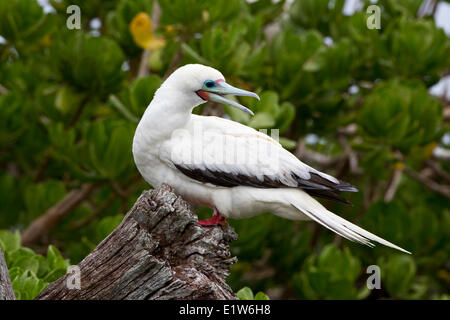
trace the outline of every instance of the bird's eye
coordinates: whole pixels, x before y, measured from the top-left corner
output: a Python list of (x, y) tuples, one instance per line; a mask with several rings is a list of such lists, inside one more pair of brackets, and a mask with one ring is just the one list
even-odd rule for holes
[(205, 81), (204, 85), (208, 88), (211, 88), (216, 86), (216, 83), (214, 81), (208, 80), (209, 81)]

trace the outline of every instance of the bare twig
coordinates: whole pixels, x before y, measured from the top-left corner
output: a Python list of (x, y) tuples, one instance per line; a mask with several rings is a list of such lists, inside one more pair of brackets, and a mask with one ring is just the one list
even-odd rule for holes
[(155, 29), (159, 26), (161, 15), (161, 8), (157, 0), (156, 0), (153, 2), (152, 13), (152, 20), (154, 28)]
[(112, 94), (109, 97), (109, 102), (111, 102), (111, 105), (117, 109), (121, 114), (129, 120), (133, 122), (138, 123), (139, 121), (139, 119), (132, 114), (123, 104), (121, 101), (116, 95)]
[(353, 136), (355, 135), (357, 130), (357, 125), (354, 123), (352, 123), (345, 127), (338, 128), (338, 134), (340, 135), (349, 136)]
[(108, 207), (112, 205), (112, 204), (116, 198), (116, 194), (111, 194), (103, 204), (95, 210), (93, 214), (86, 218), (80, 221), (78, 221), (74, 223), (69, 226), (70, 229), (76, 229), (81, 228), (89, 224), (90, 223), (103, 213)]
[(164, 75), (164, 79), (165, 79), (172, 73), (177, 69), (182, 59), (183, 54), (182, 49), (181, 42), (183, 41), (180, 41), (180, 45), (178, 50), (177, 52), (172, 59), (172, 60), (165, 74)]
[(65, 128), (66, 131), (70, 129), (70, 128), (74, 126), (80, 117), (87, 104), (89, 100), (87, 96), (85, 96), (78, 107), (74, 114)]
[(450, 149), (442, 148), (444, 147), (437, 146), (433, 151), (432, 155), (433, 157), (434, 158), (441, 161), (450, 161)]
[(433, 6), (431, 12), (432, 10), (431, 15), (434, 16), (435, 14), (437, 9), (438, 3), (438, 1), (436, 0), (432, 0), (433, 2)]
[(152, 51), (145, 49), (147, 50), (144, 50), (141, 56), (141, 58), (137, 75), (137, 76), (135, 77), (140, 78), (147, 76), (150, 72), (149, 68), (148, 67), (148, 60), (150, 56), (151, 52)]
[(331, 157), (307, 148), (302, 139), (299, 139), (297, 143), (297, 148), (295, 152), (296, 156), (303, 161), (311, 163), (316, 163), (324, 168), (333, 167), (340, 162), (346, 159), (346, 155), (340, 155), (335, 157)]
[(443, 170), (439, 163), (436, 162), (431, 160), (428, 160), (426, 163), (429, 167), (433, 169), (433, 170), (439, 177), (443, 178), (446, 182), (450, 183), (450, 174)]
[(85, 183), (80, 189), (72, 190), (62, 199), (56, 204), (49, 209), (41, 216), (38, 219), (34, 220), (22, 234), (22, 244), (25, 246), (29, 246), (38, 241), (71, 212), (76, 207), (84, 200), (85, 200), (94, 189), (96, 185), (89, 183)]
[(343, 137), (345, 136), (339, 135), (338, 140), (344, 150), (345, 153), (348, 159), (350, 171), (350, 173), (355, 174), (362, 174), (363, 172), (358, 163), (358, 157), (356, 153), (352, 149), (346, 138)]
[(112, 181), (110, 184), (112, 188), (117, 195), (122, 198), (126, 198), (127, 197), (127, 193), (126, 192), (120, 185), (117, 181)]
[(49, 148), (45, 154), (44, 159), (39, 167), (35, 176), (34, 183), (36, 183), (40, 181), (47, 167), (50, 162), (52, 155), (52, 148)]
[(443, 108), (443, 120), (446, 121), (450, 121), (450, 105), (449, 105)]
[(384, 201), (387, 202), (391, 202), (394, 197), (398, 189), (401, 180), (403, 169), (401, 168), (395, 168), (392, 174), (391, 178), (384, 195)]
[(429, 188), (434, 191), (448, 198), (450, 198), (450, 187), (446, 185), (441, 185), (432, 180), (427, 177), (425, 177), (408, 167), (405, 167), (405, 173), (406, 173), (413, 178), (418, 181), (422, 183)]
[[(95, 210), (93, 214), (83, 220), (75, 222), (71, 224), (70, 228), (75, 229), (83, 227), (89, 224), (99, 216), (110, 206), (111, 206), (115, 199), (117, 198), (115, 193), (112, 193), (102, 205)], [(121, 197), (123, 202), (128, 203), (125, 200), (132, 194), (137, 190), (141, 182), (140, 175), (136, 175), (129, 179), (129, 183), (133, 184), (126, 190), (121, 189), (121, 193), (122, 193)], [(121, 210), (124, 211), (126, 210)]]
[(7, 88), (0, 84), (0, 94), (7, 94), (9, 91)]

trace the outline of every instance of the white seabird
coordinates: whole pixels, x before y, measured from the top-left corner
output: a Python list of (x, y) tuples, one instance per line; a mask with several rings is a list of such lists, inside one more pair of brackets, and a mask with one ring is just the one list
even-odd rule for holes
[(223, 75), (213, 68), (197, 64), (190, 64), (179, 68), (168, 77), (155, 94), (138, 125), (134, 137), (132, 150), (137, 168), (146, 181), (154, 187), (166, 183), (172, 186), (178, 194), (191, 201), (208, 206), (214, 210), (213, 218), (199, 221), (201, 225), (226, 224), (225, 218), (244, 218), (268, 212), (287, 219), (296, 220), (313, 220), (349, 240), (373, 247), (372, 241), (409, 253), (405, 250), (353, 224), (329, 211), (311, 196), (321, 197), (346, 202), (336, 192), (341, 191), (357, 192), (356, 188), (327, 174), (321, 172), (303, 163), (296, 157), (285, 149), (274, 139), (265, 134), (236, 122), (218, 117), (193, 115), (191, 110), (208, 100), (229, 105), (251, 114), (250, 110), (235, 101), (227, 99), (223, 95), (250, 96), (260, 98), (254, 93), (236, 88), (226, 83)]

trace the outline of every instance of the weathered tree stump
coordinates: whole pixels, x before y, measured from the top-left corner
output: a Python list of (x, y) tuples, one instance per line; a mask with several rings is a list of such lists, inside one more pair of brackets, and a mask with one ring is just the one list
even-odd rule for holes
[(15, 297), (11, 282), (6, 264), (6, 262), (4, 258), (2, 250), (0, 248), (0, 300), (15, 300)]
[(229, 243), (238, 237), (232, 228), (216, 226), (212, 227), (203, 227), (199, 225), (187, 202), (173, 192), (167, 184), (156, 190), (145, 191), (126, 215), (122, 223), (79, 264), (80, 290), (69, 284), (75, 280), (77, 273), (69, 273), (49, 285), (36, 299), (236, 299), (235, 295), (225, 281), (231, 266), (237, 259), (230, 256)]

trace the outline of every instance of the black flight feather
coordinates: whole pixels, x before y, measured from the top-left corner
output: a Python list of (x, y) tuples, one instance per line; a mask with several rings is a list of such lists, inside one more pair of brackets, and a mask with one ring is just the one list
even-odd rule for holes
[[(175, 167), (188, 177), (203, 183), (209, 183), (218, 186), (226, 187), (247, 186), (259, 188), (290, 188), (294, 187), (283, 183), (279, 179), (275, 179), (268, 176), (264, 175), (262, 181), (255, 176), (248, 176), (241, 173), (237, 174), (220, 171), (213, 171), (206, 168), (202, 169), (196, 168), (191, 168), (175, 164)], [(322, 177), (315, 173), (310, 173), (310, 179), (303, 179), (293, 173), (291, 175), (298, 184), (297, 187), (302, 189), (309, 194), (313, 196), (332, 200), (348, 204), (352, 203), (336, 193), (339, 191), (358, 192), (356, 188), (348, 183), (340, 180), (337, 184)]]

